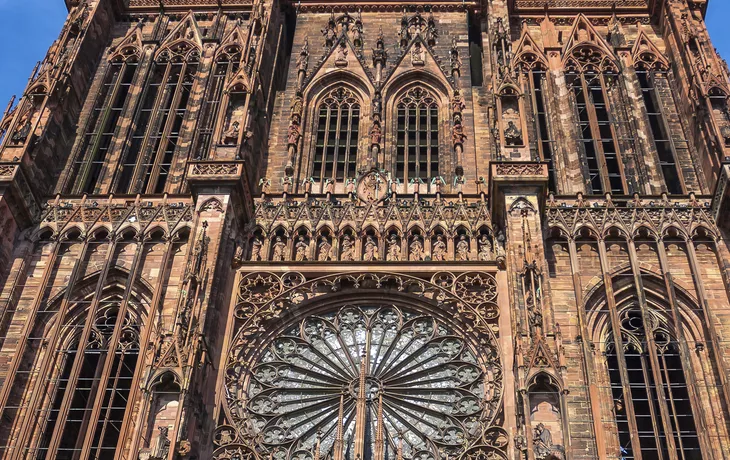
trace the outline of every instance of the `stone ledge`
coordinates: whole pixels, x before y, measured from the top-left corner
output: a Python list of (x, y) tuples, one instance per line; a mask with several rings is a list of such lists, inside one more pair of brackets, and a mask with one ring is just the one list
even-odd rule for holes
[(216, 193), (225, 188), (231, 189), (235, 211), (244, 221), (253, 216), (254, 207), (252, 190), (249, 181), (246, 161), (242, 160), (229, 161), (199, 160), (188, 162), (186, 179), (191, 189), (195, 195), (202, 193)]
[(19, 163), (0, 163), (0, 192), (8, 202), (18, 223), (25, 225), (30, 225), (40, 214), (41, 209), (39, 203), (31, 189), (24, 173)]

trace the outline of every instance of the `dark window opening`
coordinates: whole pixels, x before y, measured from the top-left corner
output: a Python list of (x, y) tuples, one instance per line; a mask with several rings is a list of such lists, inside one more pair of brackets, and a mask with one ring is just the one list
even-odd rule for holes
[[(652, 333), (657, 359), (648, 351), (649, 344), (640, 311), (627, 310), (621, 313), (621, 337), (624, 361), (620, 360), (613, 338), (608, 341), (606, 353), (620, 445), (622, 450), (622, 458), (628, 460), (636, 458), (637, 452), (641, 453), (641, 459), (652, 459), (669, 458), (666, 425), (670, 426), (678, 458), (684, 460), (698, 460), (702, 458), (698, 436), (695, 425), (678, 345), (665, 329), (659, 327)], [(633, 444), (631, 440), (630, 415), (627, 405), (630, 400), (634, 421), (638, 435)], [(626, 373), (627, 382), (621, 376), (622, 371)], [(662, 410), (662, 405), (666, 405), (666, 412)], [(664, 420), (665, 413), (669, 420)]]
[(585, 157), (588, 175), (587, 184), (588, 192), (594, 194), (600, 194), (608, 192), (619, 195), (625, 194), (623, 171), (612, 120), (605, 91), (605, 76), (614, 77), (610, 74), (587, 73), (571, 73), (567, 75), (568, 83), (574, 95), (576, 102), (577, 120), (579, 132), (579, 142)]
[(339, 182), (343, 182), (349, 178), (354, 178), (356, 174), (360, 119), (360, 105), (356, 97), (350, 90), (340, 87), (329, 93), (319, 107), (317, 131), (315, 136), (315, 146), (312, 175), (314, 180), (319, 181), (329, 179)]
[(472, 86), (483, 86), (483, 48), (480, 19), (475, 14), (471, 13), (469, 15), (469, 27), (468, 31), (469, 45), (469, 57)]
[(73, 168), (72, 183), (77, 182), (74, 189), (78, 193), (94, 193), (100, 185), (98, 181), (103, 171), (114, 140), (117, 127), (122, 116), (137, 68), (137, 62), (112, 62), (87, 123), (87, 129), (82, 140), (81, 149)]
[(528, 83), (530, 86), (530, 92), (533, 96), (533, 107), (538, 151), (542, 160), (548, 163), (549, 181), (549, 190), (553, 192), (557, 192), (556, 185), (557, 181), (554, 161), (553, 156), (553, 148), (554, 142), (550, 134), (547, 110), (547, 100), (545, 90), (546, 72), (542, 71), (532, 71), (527, 74)]
[(662, 74), (651, 74), (645, 71), (641, 71), (636, 73), (640, 83), (644, 103), (647, 113), (655, 147), (659, 156), (660, 166), (668, 192), (671, 194), (683, 194), (681, 179), (674, 149), (661, 108), (660, 101), (654, 84), (655, 78), (667, 78)]
[(433, 96), (424, 89), (417, 87), (408, 91), (400, 100), (397, 107), (396, 166), (396, 176), (402, 183), (406, 184), (410, 181), (418, 178), (425, 182), (432, 178), (439, 176), (439, 125), (438, 106)]

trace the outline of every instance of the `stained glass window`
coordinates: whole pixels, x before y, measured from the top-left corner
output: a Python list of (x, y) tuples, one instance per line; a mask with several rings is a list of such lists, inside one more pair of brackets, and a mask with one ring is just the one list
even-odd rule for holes
[(305, 318), (274, 340), (262, 353), (247, 388), (248, 401), (246, 408), (251, 425), (259, 434), (263, 447), (275, 458), (282, 456), (297, 458), (297, 449), (301, 450), (301, 458), (312, 458), (313, 450), (336, 460), (364, 458), (396, 459), (399, 452), (406, 458), (437, 459), (450, 452), (454, 455), (478, 433), (485, 395), (485, 373), (467, 343), (452, 329), (436, 318), (390, 306), (345, 306), (337, 311)]

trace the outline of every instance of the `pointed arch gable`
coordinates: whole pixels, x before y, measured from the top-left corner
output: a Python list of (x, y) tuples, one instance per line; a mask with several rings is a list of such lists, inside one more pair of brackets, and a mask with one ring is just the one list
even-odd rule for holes
[(227, 33), (222, 40), (215, 54), (215, 60), (219, 59), (225, 54), (230, 55), (241, 54), (244, 46), (247, 34), (239, 23)]
[(645, 70), (654, 70), (667, 71), (670, 67), (667, 59), (644, 31), (641, 29), (631, 52), (632, 58), (635, 68)]
[(618, 72), (618, 67), (617, 60), (611, 48), (599, 32), (594, 27), (585, 15), (581, 13), (576, 17), (568, 40), (563, 48), (563, 65), (566, 70), (583, 71), (609, 71)]
[[(404, 81), (419, 81), (431, 85), (441, 93), (446, 95), (450, 94), (455, 88), (450, 77), (446, 75), (444, 71), (438, 63), (437, 59), (433, 54), (431, 48), (419, 37), (412, 41), (406, 50), (394, 64), (393, 69), (388, 76), (384, 79), (382, 92), (386, 98), (394, 93), (402, 86)], [(411, 52), (416, 43), (420, 43), (423, 47), (425, 56), (423, 65), (415, 66), (411, 63), (410, 58)]]
[(200, 54), (202, 50), (202, 35), (193, 12), (189, 11), (186, 15), (169, 33), (162, 41), (159, 48), (155, 54), (154, 60), (167, 59), (177, 56), (187, 59), (191, 54), (196, 52)]
[(110, 50), (111, 52), (108, 60), (111, 62), (118, 61), (139, 60), (142, 54), (143, 46), (142, 42), (143, 40), (141, 29), (141, 24), (136, 24), (122, 39), (119, 43)]
[(544, 70), (548, 69), (548, 60), (542, 49), (530, 34), (528, 29), (524, 28), (521, 38), (515, 50), (515, 56), (513, 60), (517, 68), (522, 67), (522, 71), (531, 70)]
[(595, 28), (585, 14), (581, 13), (575, 19), (568, 39), (563, 48), (563, 55), (567, 55), (573, 49), (588, 44), (594, 45), (604, 53), (608, 55), (613, 55), (612, 49), (600, 33)]
[[(303, 92), (306, 94), (311, 94), (316, 91), (317, 87), (322, 85), (321, 80), (333, 82), (335, 75), (347, 77), (353, 82), (359, 81), (367, 94), (374, 94), (375, 83), (370, 73), (366, 68), (364, 64), (358, 57), (358, 51), (347, 35), (342, 35), (327, 53), (319, 65), (314, 68), (303, 85)], [(346, 64), (338, 63), (337, 54), (337, 48), (344, 45), (347, 52), (345, 58)]]

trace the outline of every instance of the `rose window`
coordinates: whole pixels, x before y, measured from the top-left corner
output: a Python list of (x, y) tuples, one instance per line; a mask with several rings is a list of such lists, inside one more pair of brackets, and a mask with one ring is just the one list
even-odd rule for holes
[(259, 447), (273, 458), (296, 458), (305, 460), (317, 457), (338, 460), (411, 458), (425, 460), (457, 455), (481, 436), (481, 424), (493, 417), (488, 401), (495, 395), (494, 377), (480, 362), (468, 343), (454, 330), (437, 318), (391, 306), (374, 307), (346, 306), (333, 313), (306, 317), (269, 344), (252, 370), (246, 393), (245, 417)]

